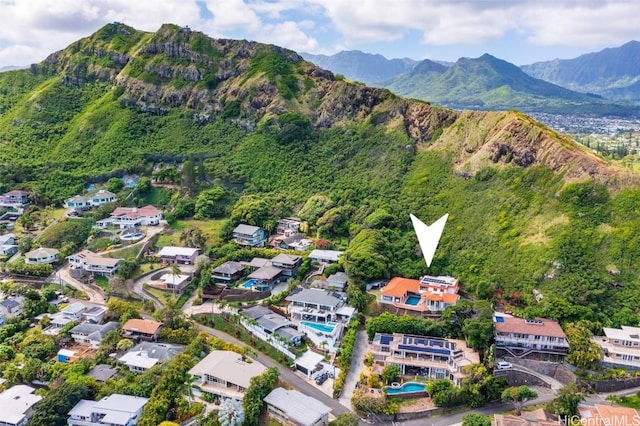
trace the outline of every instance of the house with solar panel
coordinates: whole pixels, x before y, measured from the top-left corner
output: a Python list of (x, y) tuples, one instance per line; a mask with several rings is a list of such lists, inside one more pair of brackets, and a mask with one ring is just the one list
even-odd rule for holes
[(381, 366), (396, 365), (401, 368), (401, 374), (406, 377), (416, 377), (428, 379), (448, 379), (458, 386), (466, 375), (463, 368), (480, 362), (479, 353), (468, 347), (465, 341), (461, 340), (412, 335), (407, 335), (399, 333), (388, 334), (384, 333), (376, 333), (371, 344), (371, 351), (374, 356), (374, 363)]

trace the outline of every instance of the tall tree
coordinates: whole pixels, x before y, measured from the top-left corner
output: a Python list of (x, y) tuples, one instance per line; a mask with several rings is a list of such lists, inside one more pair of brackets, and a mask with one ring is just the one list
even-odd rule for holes
[(512, 402), (517, 413), (517, 416), (521, 414), (522, 407), (524, 403), (530, 400), (537, 398), (538, 394), (534, 391), (526, 386), (522, 385), (524, 386), (506, 388), (502, 393), (502, 400), (505, 402)]
[(206, 239), (199, 228), (193, 227), (189, 227), (182, 231), (180, 237), (180, 241), (184, 244), (189, 247), (198, 248), (204, 249), (206, 244)]

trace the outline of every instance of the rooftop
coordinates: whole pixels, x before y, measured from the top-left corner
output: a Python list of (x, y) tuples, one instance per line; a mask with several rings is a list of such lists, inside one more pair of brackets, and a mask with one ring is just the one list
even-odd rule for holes
[(122, 329), (137, 332), (147, 334), (155, 334), (162, 325), (162, 323), (153, 320), (143, 319), (130, 319), (124, 325)]
[(212, 273), (217, 274), (226, 274), (233, 275), (244, 270), (244, 266), (240, 262), (232, 261), (228, 261), (213, 269)]
[(579, 411), (583, 422), (586, 422), (587, 425), (591, 424), (598, 425), (631, 425), (640, 424), (640, 417), (637, 411), (631, 408), (625, 407), (599, 404), (595, 404), (595, 406), (589, 406), (583, 405), (579, 406)]
[(529, 335), (535, 335), (551, 337), (564, 338), (566, 339), (566, 335), (559, 324), (555, 320), (540, 318), (530, 319), (526, 319), (508, 316), (504, 316), (496, 315), (494, 324), (496, 333), (501, 333), (508, 334), (515, 333)]
[(59, 252), (57, 249), (53, 248), (47, 248), (41, 247), (34, 250), (27, 252), (25, 255), (26, 258), (32, 258), (37, 259), (42, 258), (46, 258), (57, 255)]
[(98, 381), (103, 382), (115, 375), (117, 373), (117, 369), (112, 367), (107, 364), (98, 364), (86, 374)]
[(83, 259), (87, 264), (103, 266), (114, 267), (122, 260), (120, 259), (105, 257), (103, 257), (91, 251), (87, 250), (83, 250), (69, 257), (77, 257)]
[(200, 250), (197, 248), (184, 247), (170, 246), (165, 246), (158, 252), (158, 256), (162, 257), (165, 256), (171, 257), (176, 256), (185, 256), (190, 257), (196, 254)]
[(419, 280), (411, 279), (400, 277), (393, 277), (386, 286), (381, 289), (381, 294), (396, 297), (404, 297), (407, 292), (419, 293)]
[(316, 259), (325, 260), (337, 262), (339, 257), (345, 252), (332, 250), (327, 250), (313, 249), (309, 255), (309, 258)]
[(640, 342), (640, 327), (622, 326), (621, 329), (603, 327), (604, 334), (610, 339), (619, 340), (636, 341)]
[(282, 411), (290, 420), (296, 424), (305, 425), (311, 425), (316, 423), (318, 419), (328, 414), (332, 409), (319, 401), (296, 390), (289, 390), (279, 387), (274, 389), (264, 398), (264, 402)]
[(272, 263), (279, 263), (288, 265), (292, 265), (298, 263), (301, 259), (301, 257), (296, 255), (292, 255), (281, 253), (276, 256), (272, 259), (271, 260)]
[(35, 404), (42, 399), (42, 397), (34, 394), (35, 389), (29, 386), (23, 385), (15, 385), (1, 393), (0, 394), (0, 406), (3, 408), (0, 411), (0, 423), (11, 424), (17, 424), (22, 421), (26, 412)]
[(194, 376), (203, 376), (206, 374), (216, 377), (227, 382), (247, 388), (252, 377), (262, 374), (267, 369), (264, 365), (255, 360), (249, 363), (242, 360), (242, 355), (229, 351), (214, 350), (210, 353), (190, 370), (189, 373)]
[(252, 235), (262, 228), (259, 227), (246, 224), (239, 224), (233, 231), (233, 233), (236, 233), (246, 235)]
[(120, 361), (128, 365), (145, 368), (149, 368), (157, 363), (159, 363), (171, 358), (178, 354), (183, 352), (183, 347), (184, 346), (164, 343), (146, 342), (141, 342), (129, 350), (126, 354), (119, 358)]
[(271, 280), (276, 278), (282, 271), (282, 269), (272, 266), (264, 266), (251, 273), (248, 277), (250, 279), (267, 280)]
[(340, 298), (336, 297), (333, 293), (322, 289), (305, 289), (299, 287), (285, 299), (286, 301), (305, 303), (323, 305), (337, 307), (341, 302)]

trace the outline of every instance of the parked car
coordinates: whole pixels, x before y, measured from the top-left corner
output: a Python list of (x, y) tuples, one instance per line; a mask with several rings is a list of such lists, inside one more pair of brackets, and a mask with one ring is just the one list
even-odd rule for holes
[(500, 361), (496, 363), (496, 367), (494, 367), (498, 370), (503, 370), (512, 368), (512, 364), (508, 362), (504, 361)]
[(315, 380), (317, 385), (321, 385), (326, 381), (329, 376), (328, 372), (324, 371), (326, 372), (323, 372), (319, 375), (317, 376)]

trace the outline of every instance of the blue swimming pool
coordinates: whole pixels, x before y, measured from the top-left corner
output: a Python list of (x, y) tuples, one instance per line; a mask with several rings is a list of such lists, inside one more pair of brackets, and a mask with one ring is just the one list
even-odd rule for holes
[(336, 325), (336, 323), (332, 323), (330, 322), (325, 324), (323, 323), (317, 323), (306, 321), (301, 321), (301, 325), (302, 324), (307, 327), (329, 334), (333, 333), (335, 329)]
[(386, 386), (386, 393), (389, 395), (394, 395), (407, 393), (424, 392), (425, 390), (425, 383), (408, 382), (398, 387)]
[(409, 305), (414, 305), (414, 306), (418, 304), (421, 298), (418, 296), (409, 296), (406, 301), (405, 303)]
[(251, 279), (242, 284), (242, 287), (249, 289), (252, 287), (255, 282), (253, 279)]

